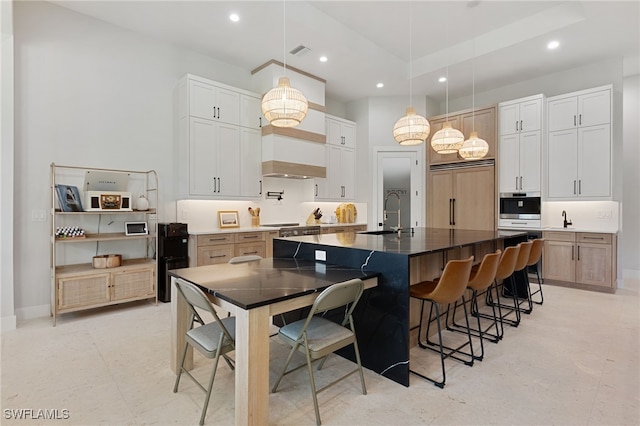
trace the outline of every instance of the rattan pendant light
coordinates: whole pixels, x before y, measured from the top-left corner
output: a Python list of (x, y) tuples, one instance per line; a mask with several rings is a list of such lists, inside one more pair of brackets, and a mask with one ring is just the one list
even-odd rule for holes
[(286, 2), (283, 0), (283, 69), (285, 76), (279, 78), (278, 86), (272, 89), (264, 95), (261, 106), (263, 114), (270, 124), (276, 127), (294, 127), (300, 124), (306, 116), (308, 108), (308, 102), (304, 95), (298, 90), (291, 87), (289, 78), (286, 75)]
[[(431, 147), (439, 154), (446, 154), (457, 153), (462, 146), (464, 139), (464, 135), (458, 130), (453, 128), (450, 122), (448, 122), (448, 91), (449, 79), (448, 70), (449, 66), (447, 60), (446, 75), (446, 118), (442, 128), (434, 134), (431, 140)], [(447, 29), (447, 41), (448, 39), (448, 27)]]
[(475, 39), (474, 37), (473, 46), (473, 50), (474, 56), (472, 60), (472, 131), (470, 134), (469, 139), (465, 140), (459, 151), (459, 155), (466, 160), (473, 160), (480, 159), (486, 156), (489, 150), (489, 146), (487, 142), (479, 137), (475, 129)]
[[(395, 124), (393, 130), (394, 139), (402, 146), (409, 146), (422, 144), (426, 140), (430, 133), (430, 124), (426, 118), (417, 114), (412, 106), (406, 108), (406, 115), (400, 118)], [(410, 35), (409, 40), (409, 51), (410, 55), (409, 70), (409, 79), (410, 85), (409, 104), (412, 105), (412, 15), (412, 4), (410, 1), (409, 26)]]

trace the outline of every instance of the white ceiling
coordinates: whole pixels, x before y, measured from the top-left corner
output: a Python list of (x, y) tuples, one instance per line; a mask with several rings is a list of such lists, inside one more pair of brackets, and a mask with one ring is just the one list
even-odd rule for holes
[[(636, 62), (640, 53), (640, 1), (415, 1), (112, 1), (54, 1), (54, 3), (128, 29), (185, 47), (250, 70), (272, 59), (283, 61), (286, 40), (286, 63), (327, 80), (327, 96), (345, 102), (370, 96), (408, 95), (411, 82), (413, 96), (430, 96), (443, 99), (446, 85), (436, 81), (449, 70), (449, 97), (470, 95), (474, 68), (476, 92), (483, 91), (588, 63), (623, 57), (634, 57)], [(287, 53), (299, 45), (306, 46), (312, 50), (301, 57)], [(561, 46), (553, 51), (546, 50), (546, 43), (557, 39)], [(240, 22), (232, 23), (228, 17), (231, 12), (240, 14)], [(318, 61), (320, 54), (330, 58), (325, 64)], [(384, 82), (384, 89), (375, 88), (377, 82)]]

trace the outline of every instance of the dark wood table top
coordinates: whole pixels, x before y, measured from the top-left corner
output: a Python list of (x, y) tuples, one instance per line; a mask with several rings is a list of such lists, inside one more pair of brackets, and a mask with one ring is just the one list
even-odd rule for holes
[(195, 284), (208, 290), (210, 294), (246, 310), (321, 291), (333, 284), (356, 278), (366, 279), (379, 276), (379, 273), (307, 260), (299, 260), (288, 258), (266, 258), (258, 261), (236, 264), (221, 264), (189, 268), (170, 270), (170, 275)]

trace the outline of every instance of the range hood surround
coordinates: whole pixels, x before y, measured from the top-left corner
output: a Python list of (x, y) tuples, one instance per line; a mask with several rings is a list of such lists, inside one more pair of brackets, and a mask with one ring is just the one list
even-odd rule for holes
[[(290, 79), (292, 87), (302, 91), (309, 103), (309, 108), (306, 116), (299, 126), (292, 128), (282, 128), (266, 125), (262, 127), (262, 175), (269, 177), (281, 177), (302, 179), (313, 178), (326, 178), (326, 155), (325, 151), (326, 137), (325, 106), (325, 80), (295, 68), (287, 67), (286, 76)], [(283, 74), (283, 64), (277, 61), (272, 60), (252, 71), (252, 78), (255, 90), (259, 93), (265, 93), (272, 89)]]
[(268, 125), (262, 129), (262, 176), (300, 178), (326, 178), (325, 155), (326, 136), (294, 128), (279, 128)]

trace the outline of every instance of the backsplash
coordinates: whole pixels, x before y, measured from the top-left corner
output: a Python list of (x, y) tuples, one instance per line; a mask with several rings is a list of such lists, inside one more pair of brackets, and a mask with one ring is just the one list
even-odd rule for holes
[(555, 202), (543, 202), (542, 209), (542, 227), (563, 227), (563, 222), (562, 211), (566, 211), (568, 220), (572, 221), (572, 227), (579, 229), (587, 229), (595, 231), (615, 231), (619, 230), (619, 203), (612, 201), (559, 201)]
[[(218, 219), (218, 211), (225, 210), (238, 211), (240, 228), (251, 227), (251, 216), (248, 209), (260, 207), (260, 224), (279, 223), (296, 223), (305, 224), (308, 217), (316, 208), (320, 208), (323, 213), (320, 223), (331, 223), (335, 216), (335, 210), (341, 202), (318, 202), (314, 201), (315, 184), (313, 179), (306, 179), (264, 178), (263, 187), (263, 198), (258, 201), (230, 200), (178, 200), (176, 204), (176, 214), (177, 222), (187, 223), (189, 231), (194, 232), (214, 231), (219, 230)], [(356, 223), (367, 223), (367, 203), (354, 203), (358, 213)], [(282, 193), (282, 199), (266, 198), (267, 192)]]

